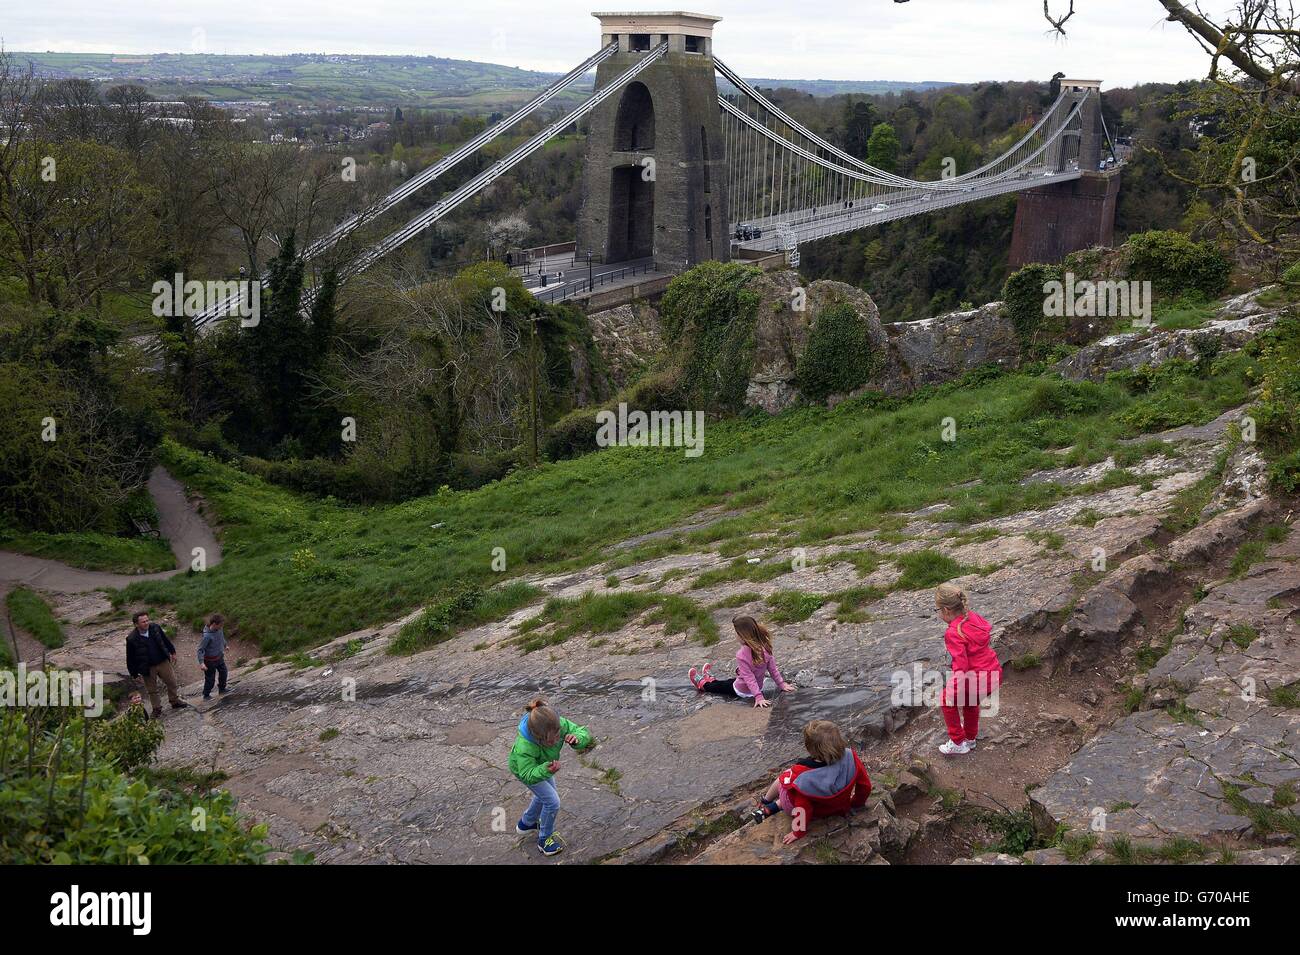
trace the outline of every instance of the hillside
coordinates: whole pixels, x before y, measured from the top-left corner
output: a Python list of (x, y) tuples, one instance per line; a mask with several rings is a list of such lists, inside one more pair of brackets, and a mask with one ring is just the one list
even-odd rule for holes
[[(502, 65), (429, 56), (379, 56), (344, 54), (244, 55), (200, 54), (100, 54), (15, 51), (12, 55), (20, 62), (32, 61), (39, 75), (55, 79), (76, 78), (109, 84), (132, 82), (143, 84), (154, 97), (165, 100), (194, 96), (221, 101), (265, 101), (320, 106), (418, 106), (481, 111), (521, 102), (559, 76)], [(764, 79), (752, 81), (763, 86), (801, 90), (821, 97), (849, 92), (869, 94), (931, 89), (948, 84), (934, 82), (792, 80)]]
[[(522, 791), (501, 770), (521, 705), (539, 692), (592, 728), (598, 746), (565, 765), (571, 858), (593, 861), (951, 861), (991, 846), (1016, 862), (1027, 851), (1039, 862), (1188, 860), (1231, 851), (1243, 861), (1293, 858), (1285, 806), (1299, 779), (1294, 768), (1260, 756), (1295, 739), (1293, 597), (1300, 583), (1288, 496), (1267, 489), (1267, 464), (1238, 431), (1270, 364), (1300, 348), (1292, 307), (1271, 288), (1206, 306), (1195, 328), (1129, 330), (1081, 346), (1054, 363), (1029, 360), (998, 306), (883, 327), (869, 298), (830, 282), (809, 291), (820, 316), (850, 304), (884, 354), (874, 366), (896, 398), (872, 391), (842, 401), (709, 422), (702, 458), (671, 448), (613, 448), (520, 472), (471, 492), (446, 491), (391, 507), (356, 508), (293, 494), (199, 453), (168, 444), (163, 460), (219, 525), (226, 560), (205, 572), (134, 584), (108, 601), (96, 594), (53, 597), (70, 639), (55, 661), (69, 667), (118, 646), (122, 613), (139, 605), (177, 629), (187, 654), (198, 618), (220, 607), (241, 641), (233, 695), (169, 717), (161, 760), (180, 769), (217, 746), (229, 789), (283, 851), (311, 849), (321, 861), (538, 861), (525, 841), (498, 827), (493, 805), (512, 818)], [(1008, 668), (1002, 705), (985, 720), (979, 761), (937, 765), (938, 713), (894, 698), (898, 674), (935, 666), (943, 651), (930, 588), (956, 579), (994, 626), (994, 644)], [(798, 727), (811, 716), (836, 719), (853, 737), (879, 786), (865, 814), (813, 826), (807, 842), (784, 850), (779, 820), (738, 830), (749, 794), (798, 751)], [(766, 711), (708, 701), (685, 683), (686, 667), (710, 659), (729, 671), (734, 613), (769, 620), (791, 690)], [(1237, 718), (1244, 731), (1203, 738), (1242, 673), (1261, 684)], [(1186, 754), (1201, 748), (1216, 772), (1213, 791), (1183, 783)], [(751, 279), (763, 316), (794, 275)], [(1083, 760), (1098, 788), (1080, 796), (1072, 781), (1072, 760)], [(1109, 842), (1088, 830), (1094, 805), (1111, 813)], [(1143, 787), (1160, 785), (1161, 805), (1133, 812)], [(1116, 747), (1128, 754), (1125, 773), (1102, 773)], [(990, 340), (985, 354), (947, 345), (974, 337)], [(954, 441), (942, 437), (946, 417), (958, 422)]]

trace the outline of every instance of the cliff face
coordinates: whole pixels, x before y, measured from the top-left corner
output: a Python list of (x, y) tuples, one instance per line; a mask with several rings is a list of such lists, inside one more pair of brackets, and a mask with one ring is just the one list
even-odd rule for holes
[[(869, 378), (854, 393), (870, 390), (901, 396), (920, 386), (942, 382), (988, 362), (1015, 364), (1019, 358), (1019, 348), (1012, 324), (1002, 316), (1000, 303), (991, 303), (975, 310), (954, 312), (917, 322), (882, 324), (878, 308), (866, 292), (844, 283), (822, 280), (803, 285), (795, 271), (779, 271), (758, 276), (750, 287), (761, 297), (754, 331), (755, 351), (746, 394), (746, 405), (776, 414), (795, 403), (801, 396), (796, 368), (821, 315), (831, 306), (848, 305), (856, 314), (875, 359)], [(663, 346), (658, 314), (653, 306), (641, 303), (590, 314), (593, 337), (622, 385), (650, 363)], [(835, 403), (846, 395), (832, 395), (828, 401)]]

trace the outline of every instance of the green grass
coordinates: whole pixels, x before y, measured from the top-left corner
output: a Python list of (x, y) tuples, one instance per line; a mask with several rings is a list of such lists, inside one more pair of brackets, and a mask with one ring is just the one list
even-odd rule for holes
[(497, 620), (541, 597), (543, 593), (541, 589), (522, 581), (513, 581), (485, 592), (471, 588), (426, 609), (420, 616), (404, 625), (387, 648), (391, 654), (408, 654), (423, 650), (449, 639), (461, 630)]
[(925, 549), (897, 556), (895, 560), (903, 572), (895, 585), (895, 589), (908, 591), (925, 589), (976, 571), (976, 568), (965, 567), (951, 557), (932, 549)]
[(772, 609), (771, 618), (774, 622), (782, 624), (800, 622), (807, 619), (828, 600), (826, 596), (798, 591), (787, 590), (775, 592), (767, 598), (768, 606)]
[[(676, 448), (611, 448), (573, 460), (522, 470), (475, 491), (439, 493), (390, 507), (348, 507), (329, 499), (312, 499), (278, 488), (204, 455), (167, 443), (161, 455), (170, 472), (208, 500), (223, 528), (224, 562), (206, 572), (132, 584), (117, 601), (174, 606), (182, 619), (196, 619), (216, 607), (240, 621), (242, 634), (272, 651), (311, 646), (341, 634), (390, 621), (419, 606), (448, 601), (468, 587), (487, 588), (501, 580), (490, 568), (493, 547), (504, 547), (513, 573), (558, 572), (605, 562), (611, 543), (678, 525), (705, 508), (747, 502), (746, 514), (717, 526), (651, 544), (658, 554), (685, 550), (709, 535), (718, 541), (775, 529), (793, 539), (807, 529), (833, 527), (840, 533), (897, 530), (897, 514), (947, 501), (946, 520), (969, 524), (1049, 504), (1079, 490), (1046, 483), (1019, 484), (1026, 474), (1060, 464), (1050, 449), (1091, 444), (1081, 455), (1104, 460), (1106, 443), (1128, 432), (1118, 416), (1136, 400), (1122, 382), (1077, 383), (1027, 374), (980, 371), (905, 399), (857, 398), (830, 409), (806, 406), (772, 418), (757, 415), (710, 423), (704, 456), (686, 459)], [(1219, 358), (1211, 372), (1158, 376), (1146, 392), (1190, 399), (1219, 411), (1243, 403), (1249, 357), (1236, 353)], [(923, 588), (966, 571), (949, 558), (931, 551), (909, 556), (900, 586)], [(720, 570), (730, 580), (786, 572), (785, 561), (753, 565), (738, 561)], [(306, 549), (329, 574), (299, 573), (292, 555)], [(938, 422), (951, 413), (960, 423), (958, 441), (942, 442)], [(1047, 381), (1054, 405), (1034, 389)]]
[(140, 537), (122, 537), (98, 533), (59, 533), (27, 532), (4, 529), (0, 531), (0, 549), (52, 560), (83, 569), (127, 574), (160, 572), (174, 569), (177, 563), (166, 540)]
[(660, 596), (659, 607), (645, 618), (647, 623), (664, 623), (666, 636), (684, 632), (692, 632), (696, 641), (706, 646), (716, 644), (720, 639), (718, 627), (706, 609), (696, 602), (683, 595), (669, 595)]
[(14, 626), (30, 635), (48, 648), (54, 649), (63, 645), (65, 636), (62, 625), (55, 618), (48, 604), (36, 592), (24, 587), (17, 587), (6, 594), (6, 604), (10, 617)]

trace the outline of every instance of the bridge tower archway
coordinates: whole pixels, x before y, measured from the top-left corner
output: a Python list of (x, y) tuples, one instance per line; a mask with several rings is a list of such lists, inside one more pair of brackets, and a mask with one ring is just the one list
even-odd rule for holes
[(663, 43), (668, 51), (592, 113), (587, 143), (583, 197), (577, 228), (578, 250), (606, 263), (652, 258), (661, 271), (679, 271), (705, 260), (728, 257), (729, 243), (718, 240), (718, 230), (726, 231), (726, 224), (716, 221), (716, 210), (726, 210), (726, 164), (712, 48), (712, 29), (718, 18), (685, 12), (599, 14), (603, 45), (618, 40), (619, 52), (598, 66), (596, 89), (611, 83)]

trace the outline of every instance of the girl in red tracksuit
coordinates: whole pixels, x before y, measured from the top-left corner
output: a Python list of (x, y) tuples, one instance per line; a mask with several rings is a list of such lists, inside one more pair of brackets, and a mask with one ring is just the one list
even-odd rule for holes
[(757, 804), (751, 816), (757, 823), (778, 812), (784, 811), (792, 817), (792, 831), (784, 837), (784, 844), (789, 845), (806, 835), (809, 823), (814, 819), (837, 814), (845, 815), (852, 809), (865, 804), (873, 786), (858, 755), (847, 744), (838, 726), (828, 720), (815, 720), (805, 725), (803, 733), (805, 746), (811, 758), (800, 761), (780, 774)]
[(948, 625), (945, 635), (945, 644), (952, 658), (952, 675), (945, 686), (940, 703), (950, 740), (938, 747), (943, 755), (962, 755), (975, 749), (981, 700), (998, 692), (1002, 675), (1002, 666), (990, 644), (990, 623), (979, 615), (969, 610), (966, 596), (960, 588), (950, 583), (945, 583), (936, 588), (936, 607), (941, 617)]

